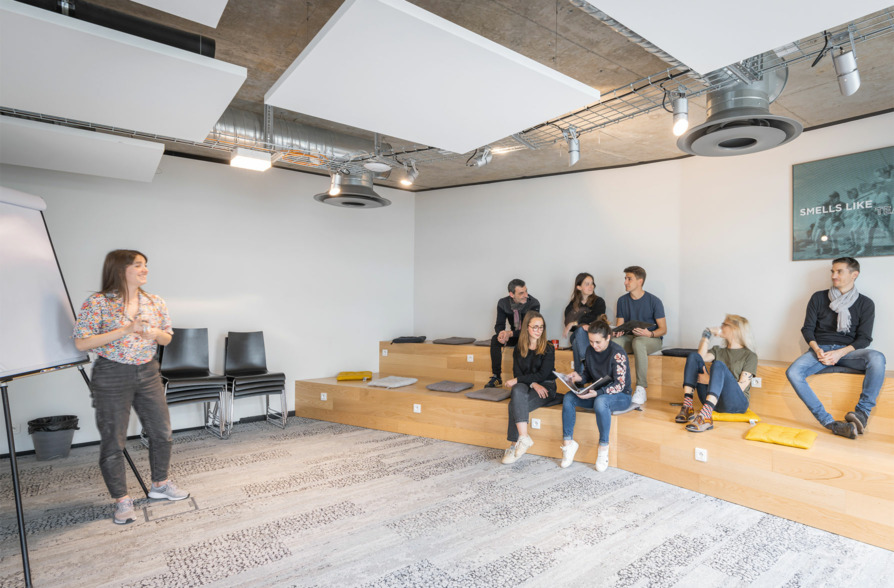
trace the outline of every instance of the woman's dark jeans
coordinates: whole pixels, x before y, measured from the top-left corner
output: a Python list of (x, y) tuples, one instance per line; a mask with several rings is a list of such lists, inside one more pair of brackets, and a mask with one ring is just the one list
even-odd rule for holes
[(507, 439), (512, 443), (518, 441), (519, 435), (516, 423), (527, 423), (530, 412), (555, 401), (556, 397), (555, 382), (540, 383), (548, 392), (547, 398), (541, 398), (528, 384), (518, 383), (512, 388), (509, 406), (509, 420), (507, 434)]
[(99, 357), (94, 364), (90, 388), (96, 415), (96, 422), (101, 436), (100, 449), (100, 469), (112, 498), (117, 499), (128, 494), (123, 452), (126, 441), (131, 408), (135, 410), (149, 438), (149, 459), (152, 481), (157, 483), (167, 480), (172, 446), (172, 433), (169, 414), (157, 359), (141, 365), (122, 364)]
[(694, 352), (688, 355), (684, 370), (684, 385), (695, 389), (701, 402), (704, 404), (708, 395), (714, 395), (717, 399), (715, 408), (718, 412), (727, 413), (743, 413), (747, 411), (749, 404), (749, 400), (737, 383), (737, 379), (723, 362), (718, 360), (713, 361), (710, 373), (710, 380), (708, 385), (698, 383), (698, 375), (707, 367), (704, 360), (698, 353)]

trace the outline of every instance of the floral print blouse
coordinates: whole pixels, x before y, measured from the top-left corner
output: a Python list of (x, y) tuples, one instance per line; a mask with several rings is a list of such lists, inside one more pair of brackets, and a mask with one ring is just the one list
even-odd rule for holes
[[(95, 293), (84, 302), (79, 312), (74, 331), (74, 338), (84, 338), (108, 332), (126, 326), (133, 322), (124, 315), (123, 298), (114, 294)], [(148, 363), (156, 356), (157, 342), (146, 339), (135, 333), (130, 333), (116, 340), (92, 350), (100, 357), (123, 364), (138, 365)], [(171, 320), (164, 300), (158, 296), (139, 291), (139, 315), (145, 323), (173, 335)]]

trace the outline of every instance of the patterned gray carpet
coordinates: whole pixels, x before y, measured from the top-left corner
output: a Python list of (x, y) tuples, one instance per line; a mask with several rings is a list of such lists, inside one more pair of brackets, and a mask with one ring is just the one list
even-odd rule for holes
[[(179, 503), (139, 500), (139, 521), (125, 526), (112, 525), (110, 504), (96, 464), (98, 447), (75, 448), (69, 458), (40, 463), (30, 455), (20, 460), (34, 586), (96, 587), (265, 586), (455, 587), (528, 586), (889, 586), (894, 573), (894, 553), (613, 468), (601, 474), (583, 463), (561, 470), (555, 460), (529, 455), (510, 467), (499, 464), (500, 451), (292, 417), (285, 432), (264, 423), (238, 424), (230, 440), (220, 441), (200, 431), (176, 434), (172, 477), (193, 496)], [(23, 585), (8, 460), (0, 462), (0, 587)], [(130, 442), (129, 451), (148, 477), (147, 455), (138, 442)], [(131, 494), (140, 495), (138, 484), (131, 479)]]

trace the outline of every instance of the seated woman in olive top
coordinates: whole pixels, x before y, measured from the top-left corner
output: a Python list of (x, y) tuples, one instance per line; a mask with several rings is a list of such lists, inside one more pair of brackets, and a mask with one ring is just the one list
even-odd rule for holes
[[(741, 316), (728, 314), (719, 328), (707, 328), (703, 331), (698, 350), (688, 356), (684, 370), (684, 404), (674, 421), (687, 424), (686, 429), (692, 432), (703, 432), (713, 428), (713, 409), (727, 413), (745, 413), (749, 405), (751, 380), (756, 373), (758, 358), (755, 352), (749, 321)], [(726, 347), (715, 346), (707, 349), (712, 335), (717, 335), (726, 340)], [(702, 410), (696, 415), (693, 405), (695, 389), (703, 405)], [(713, 362), (709, 375), (706, 369), (706, 362)]]
[(511, 389), (511, 398), (508, 409), (509, 417), (507, 439), (512, 443), (505, 451), (502, 464), (512, 464), (525, 453), (534, 443), (528, 434), (528, 421), (529, 413), (537, 408), (553, 403), (556, 398), (556, 385), (554, 372), (555, 350), (546, 338), (544, 317), (537, 311), (528, 311), (524, 317), (520, 331), (519, 339), (513, 353), (513, 378), (505, 382), (504, 386)]

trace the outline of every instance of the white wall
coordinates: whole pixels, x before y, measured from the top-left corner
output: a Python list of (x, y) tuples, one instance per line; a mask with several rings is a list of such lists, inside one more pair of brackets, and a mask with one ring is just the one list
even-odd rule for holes
[[(815, 291), (829, 286), (829, 261), (791, 261), (791, 165), (891, 145), (894, 134), (894, 113), (805, 133), (790, 144), (764, 153), (728, 158), (690, 158), (648, 165), (421, 193), (416, 200), (415, 332), (432, 337), (455, 335), (482, 337), (491, 335), (497, 298), (505, 295), (505, 285), (512, 277), (522, 277), (543, 304), (549, 338), (560, 338), (562, 313), (578, 271), (595, 273), (598, 293), (608, 301), (610, 318), (614, 316), (617, 297), (623, 293), (621, 271), (626, 265), (639, 264), (649, 272), (645, 288), (659, 296), (666, 306), (669, 330), (664, 345), (694, 347), (703, 326), (719, 324), (724, 312), (739, 313), (753, 320), (760, 358), (790, 362), (806, 348), (799, 333), (808, 297)], [(894, 302), (894, 257), (860, 258), (863, 270), (856, 286), (877, 303), (873, 346), (894, 358)]]
[[(576, 274), (583, 271), (594, 274), (597, 294), (606, 299), (609, 317), (614, 319), (617, 298), (623, 293), (623, 267), (638, 264), (647, 270), (646, 290), (658, 296), (670, 311), (680, 306), (680, 165), (676, 162), (662, 162), (653, 165), (515, 181), (421, 193), (416, 196), (415, 331), (432, 338), (454, 335), (488, 338), (493, 334), (496, 299), (507, 295), (507, 282), (518, 276), (526, 281), (530, 293), (540, 300), (549, 339), (561, 339), (564, 306), (568, 303)], [(678, 332), (679, 312), (667, 313), (671, 338)], [(491, 165), (500, 165), (499, 155)]]
[[(682, 222), (682, 279), (684, 294), (679, 310), (682, 324), (688, 328), (683, 342), (693, 346), (702, 326), (717, 323), (724, 312), (735, 312), (751, 319), (761, 358), (790, 361), (808, 349), (800, 333), (807, 301), (813, 292), (830, 287), (831, 260), (791, 261), (792, 233), (792, 165), (889, 146), (894, 142), (894, 112), (804, 133), (793, 142), (773, 150), (745, 156), (725, 158), (689, 158), (680, 162), (683, 177)], [(858, 258), (862, 270), (855, 286), (875, 301), (877, 314), (873, 334), (873, 347), (882, 351), (894, 363), (894, 256)]]
[[(146, 184), (10, 166), (0, 166), (1, 184), (43, 197), (48, 205), (45, 215), (75, 309), (99, 284), (104, 253), (115, 248), (135, 248), (148, 254), (150, 271), (147, 290), (165, 297), (176, 327), (209, 327), (212, 369), (223, 371), (223, 339), (227, 331), (264, 330), (269, 369), (286, 372), (288, 407), (294, 409), (293, 380), (331, 376), (341, 370), (377, 369), (377, 341), (413, 331), (413, 198), (410, 193), (376, 188), (394, 203), (383, 209), (355, 210), (324, 206), (311, 198), (328, 187), (327, 178), (275, 169), (261, 174), (216, 164), (164, 156), (155, 180)], [(61, 414), (78, 414), (81, 428), (74, 437), (75, 444), (99, 439), (87, 389), (76, 369), (15, 380), (9, 387), (17, 451), (33, 448), (24, 423), (33, 418)], [(199, 405), (171, 407), (174, 429), (201, 425)], [(236, 403), (236, 417), (262, 414), (262, 398), (249, 398)], [(8, 452), (3, 425), (0, 453)], [(139, 433), (136, 417), (132, 417), (130, 434)]]

